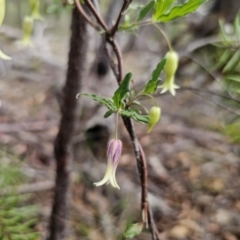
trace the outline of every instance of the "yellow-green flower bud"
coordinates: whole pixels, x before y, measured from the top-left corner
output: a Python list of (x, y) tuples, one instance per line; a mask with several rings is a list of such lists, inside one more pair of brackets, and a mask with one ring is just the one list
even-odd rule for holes
[(5, 0), (0, 0), (0, 27), (2, 25), (5, 15)]
[(151, 132), (152, 128), (156, 125), (160, 118), (161, 114), (161, 108), (157, 106), (155, 106), (151, 108), (149, 112), (150, 121), (148, 127), (148, 133)]
[(164, 69), (166, 76), (167, 80), (168, 79), (174, 76), (176, 72), (178, 65), (179, 58), (177, 52), (173, 51), (169, 51), (166, 55), (165, 58), (166, 56), (166, 63)]
[(178, 63), (179, 59), (177, 52), (173, 51), (169, 51), (166, 55), (166, 63), (164, 68), (165, 76), (166, 77), (164, 83), (159, 87), (162, 88), (161, 94), (162, 93), (164, 93), (168, 91), (174, 96), (176, 93), (175, 89), (177, 89), (180, 87), (176, 85), (174, 81), (175, 79), (175, 74), (178, 67)]
[(32, 14), (31, 15), (32, 18), (37, 20), (41, 20), (43, 19), (39, 12), (40, 4), (40, 0), (29, 0), (30, 6), (32, 10)]
[(34, 22), (33, 18), (28, 16), (27, 15), (24, 19), (23, 24), (23, 36), (22, 43), (25, 45), (32, 45), (31, 40), (31, 35), (33, 30)]

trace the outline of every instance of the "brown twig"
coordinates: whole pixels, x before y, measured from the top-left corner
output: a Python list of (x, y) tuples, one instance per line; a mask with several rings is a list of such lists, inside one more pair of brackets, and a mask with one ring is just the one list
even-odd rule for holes
[(114, 75), (116, 79), (119, 79), (118, 68), (117, 64), (116, 64), (112, 58), (111, 54), (108, 48), (107, 49), (107, 45), (105, 42), (104, 47), (104, 49), (106, 54), (109, 59), (109, 63)]
[(117, 59), (117, 67), (114, 67), (118, 69), (118, 71), (117, 75), (115, 71), (115, 77), (116, 75), (118, 76), (117, 79), (119, 85), (123, 79), (123, 74), (124, 70), (123, 67), (123, 63), (121, 51), (115, 39), (113, 38), (115, 37), (108, 36), (110, 37), (106, 37), (106, 41), (112, 48), (115, 55)]
[(105, 31), (108, 33), (109, 31), (108, 27), (104, 21), (98, 13), (93, 4), (90, 0), (86, 0), (86, 3), (89, 8), (89, 9), (93, 15), (96, 19), (96, 20), (98, 23), (103, 29)]
[(133, 0), (124, 0), (123, 4), (117, 19), (116, 22), (110, 31), (110, 32), (113, 37), (117, 31), (122, 17), (124, 12), (128, 7), (129, 5), (132, 1)]
[(147, 185), (147, 165), (145, 155), (143, 150), (136, 136), (133, 123), (131, 119), (123, 117), (123, 121), (126, 128), (132, 141), (138, 169), (141, 185), (141, 206), (144, 216), (144, 220), (146, 225), (150, 228), (152, 236), (152, 240), (160, 240), (158, 231), (155, 225), (154, 219), (153, 219), (151, 210), (148, 203), (147, 198), (147, 192), (148, 194)]
[(96, 31), (100, 31), (101, 30), (98, 24), (92, 21), (88, 15), (86, 14), (79, 1), (80, 0), (74, 0), (76, 6), (81, 14), (87, 22), (87, 23), (93, 27)]
[[(143, 150), (136, 136), (133, 123), (131, 119), (123, 117), (123, 121), (126, 128), (132, 141), (138, 169), (141, 185), (141, 206), (144, 217), (144, 219), (146, 226), (149, 226), (152, 234), (152, 240), (160, 240), (158, 232), (155, 225), (151, 210), (149, 207), (147, 197), (147, 165), (145, 155)], [(118, 83), (119, 84), (121, 83), (123, 76), (123, 65), (122, 54), (120, 49), (115, 39), (115, 35), (117, 30), (123, 13), (131, 2), (131, 0), (125, 0), (122, 8), (120, 12), (117, 20), (111, 31), (109, 31), (103, 20), (89, 0), (85, 0), (91, 12), (95, 17), (98, 24), (107, 32), (105, 33), (106, 39), (106, 45), (107, 43), (112, 47), (113, 51), (116, 56), (117, 60), (117, 64), (116, 65), (108, 51), (107, 46), (105, 46), (106, 52), (110, 60), (111, 66)]]

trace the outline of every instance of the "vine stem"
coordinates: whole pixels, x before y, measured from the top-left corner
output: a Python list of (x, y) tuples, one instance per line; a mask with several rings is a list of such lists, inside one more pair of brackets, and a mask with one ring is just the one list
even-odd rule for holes
[(74, 0), (76, 6), (81, 15), (83, 16), (87, 23), (93, 27), (96, 31), (100, 31), (101, 30), (98, 24), (92, 21), (91, 19), (86, 13), (82, 7), (79, 1), (80, 0)]
[(118, 139), (118, 123), (119, 113), (117, 112), (116, 116), (116, 120), (115, 133), (115, 139)]
[[(152, 240), (160, 240), (159, 234), (155, 225), (154, 219), (153, 219), (151, 210), (148, 203), (147, 197), (148, 193), (147, 186), (147, 164), (145, 155), (143, 150), (136, 136), (133, 122), (130, 118), (122, 117), (125, 126), (128, 132), (133, 145), (136, 160), (141, 184), (141, 205), (143, 216), (143, 220), (146, 225), (151, 230)], [(115, 35), (119, 26), (123, 13), (132, 1), (133, 0), (124, 0), (123, 5), (120, 11), (116, 22), (114, 26), (109, 30), (104, 21), (89, 0), (85, 0), (90, 11), (93, 15), (99, 26), (101, 26), (105, 31), (105, 48), (107, 55), (109, 58), (111, 67), (114, 74), (119, 85), (120, 85), (123, 79), (124, 70), (123, 67), (122, 53), (115, 38)], [(108, 43), (112, 48), (117, 60), (117, 63), (115, 63), (110, 54), (107, 48)], [(79, 11), (81, 14), (83, 12)]]
[(164, 37), (168, 45), (170, 51), (173, 51), (171, 44), (166, 34), (165, 33), (156, 23), (152, 22), (152, 23), (161, 33)]

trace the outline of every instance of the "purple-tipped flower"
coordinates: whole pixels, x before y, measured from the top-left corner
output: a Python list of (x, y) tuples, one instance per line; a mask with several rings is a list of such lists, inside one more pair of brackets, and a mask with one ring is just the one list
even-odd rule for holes
[(104, 184), (109, 184), (109, 183), (114, 187), (120, 189), (120, 188), (117, 183), (116, 180), (115, 176), (116, 170), (117, 167), (121, 157), (122, 148), (122, 144), (121, 140), (113, 139), (109, 142), (107, 153), (107, 159), (108, 157), (107, 163), (107, 167), (105, 175), (101, 181), (94, 183), (96, 186), (100, 186)]

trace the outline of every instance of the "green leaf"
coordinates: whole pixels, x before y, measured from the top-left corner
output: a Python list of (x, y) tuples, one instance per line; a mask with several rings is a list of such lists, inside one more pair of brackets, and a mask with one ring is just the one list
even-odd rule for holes
[(240, 75), (238, 74), (228, 74), (230, 75), (226, 75), (225, 78), (224, 76), (225, 80), (239, 82), (240, 84)]
[(156, 4), (155, 5), (155, 11), (153, 16), (153, 20), (156, 20), (161, 16), (168, 13), (169, 9), (170, 9), (174, 2), (176, 2), (176, 0), (157, 0)]
[(142, 232), (143, 227), (143, 223), (135, 223), (137, 224), (133, 224), (128, 227), (125, 232), (124, 235), (125, 238), (132, 238), (138, 235)]
[(114, 113), (112, 110), (108, 110), (104, 115), (104, 118), (108, 118), (110, 116)]
[(153, 19), (159, 22), (168, 22), (179, 17), (181, 17), (193, 12), (197, 10), (199, 6), (208, 1), (206, 0), (189, 0), (189, 1), (182, 5), (179, 5), (172, 8), (169, 13), (168, 13), (161, 15)]
[(237, 40), (240, 41), (240, 14), (238, 14), (235, 19), (234, 22), (234, 29)]
[(150, 118), (149, 115), (142, 115), (135, 113), (132, 117), (134, 120), (140, 123), (144, 124), (148, 124), (150, 122)]
[(150, 1), (145, 7), (141, 8), (143, 9), (139, 12), (138, 16), (137, 21), (138, 22), (145, 18), (147, 15), (153, 8), (155, 4), (155, 0)]
[(224, 66), (231, 56), (232, 55), (232, 51), (230, 49), (226, 49), (215, 65), (212, 67), (211, 71), (214, 71)]
[(125, 117), (131, 118), (140, 123), (145, 124), (150, 122), (150, 117), (147, 115), (142, 115), (138, 113), (133, 109), (128, 109), (126, 110), (121, 110), (120, 114)]
[(78, 93), (80, 94), (77, 94), (76, 98), (79, 98), (81, 96), (86, 96), (90, 97), (94, 100), (98, 102), (102, 105), (106, 106), (107, 108), (113, 112), (116, 112), (117, 110), (117, 108), (114, 103), (112, 99), (110, 98), (104, 98), (99, 96), (95, 94), (82, 93)]
[(130, 73), (127, 73), (119, 87), (115, 92), (113, 98), (114, 103), (119, 110), (120, 106), (121, 108), (122, 102), (126, 94), (130, 89), (129, 88), (129, 84), (132, 77), (132, 73), (128, 72)]
[(233, 71), (239, 63), (240, 61), (240, 50), (237, 50), (232, 57), (228, 62), (224, 68), (223, 71), (223, 73), (231, 71)]
[(145, 86), (143, 90), (143, 94), (154, 94), (160, 81), (159, 79), (158, 79), (160, 75), (164, 68), (166, 61), (165, 57), (164, 59), (161, 60), (158, 64), (156, 68), (152, 73), (152, 77)]

